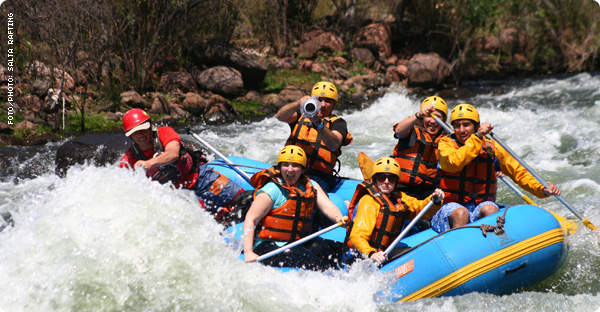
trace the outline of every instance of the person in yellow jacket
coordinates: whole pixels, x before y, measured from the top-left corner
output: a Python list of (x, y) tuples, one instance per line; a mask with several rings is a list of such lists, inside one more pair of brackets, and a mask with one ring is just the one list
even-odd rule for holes
[[(278, 165), (254, 174), (250, 180), (250, 184), (256, 188), (254, 201), (247, 212), (243, 228), (245, 237), (243, 241), (245, 262), (255, 262), (258, 257), (304, 237), (310, 233), (315, 211), (319, 210), (332, 221), (346, 223), (344, 216), (339, 209), (329, 198), (319, 185), (305, 176), (306, 164), (306, 154), (299, 146), (287, 145), (280, 151), (278, 158)], [(341, 256), (342, 244), (317, 237), (305, 243), (262, 261), (265, 265), (301, 268), (311, 270), (322, 270), (338, 267)]]
[(389, 157), (382, 157), (376, 161), (373, 170), (372, 182), (366, 181), (358, 185), (350, 205), (349, 214), (355, 216), (348, 230), (350, 247), (355, 248), (363, 254), (373, 260), (380, 263), (386, 261), (388, 257), (393, 258), (401, 249), (395, 247), (388, 256), (384, 251), (401, 232), (405, 224), (412, 219), (426, 206), (429, 201), (433, 200), (435, 205), (422, 217), (430, 218), (440, 207), (444, 194), (440, 189), (436, 189), (432, 194), (422, 201), (400, 192), (393, 192), (400, 177), (400, 167), (394, 159)]
[(501, 146), (491, 139), (485, 137), (492, 132), (493, 127), (490, 123), (484, 122), (480, 123), (478, 111), (471, 104), (459, 104), (451, 111), (451, 123), (454, 129), (454, 133), (441, 139), (438, 145), (441, 174), (440, 186), (445, 194), (445, 203), (432, 219), (432, 228), (440, 233), (450, 229), (462, 226), (499, 211), (499, 207), (496, 203), (497, 175), (508, 175), (521, 187), (539, 198), (543, 198), (552, 195), (560, 195), (560, 191), (553, 183), (549, 183), (550, 188), (546, 188)]
[(394, 136), (398, 140), (393, 152), (393, 156), (398, 162), (401, 168), (400, 182), (398, 186), (403, 193), (422, 199), (430, 195), (439, 184), (439, 177), (437, 173), (438, 156), (437, 147), (440, 138), (446, 133), (438, 123), (430, 116), (433, 114), (437, 117), (445, 122), (448, 114), (448, 108), (444, 99), (438, 96), (429, 96), (421, 104), (419, 111), (414, 114), (409, 116), (393, 126)]

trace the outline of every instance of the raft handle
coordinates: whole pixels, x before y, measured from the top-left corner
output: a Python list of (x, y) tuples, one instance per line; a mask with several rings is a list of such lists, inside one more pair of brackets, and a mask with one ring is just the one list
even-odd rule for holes
[(519, 266), (515, 268), (509, 269), (504, 270), (504, 275), (506, 275), (514, 273), (526, 267), (528, 263), (528, 260), (524, 260)]

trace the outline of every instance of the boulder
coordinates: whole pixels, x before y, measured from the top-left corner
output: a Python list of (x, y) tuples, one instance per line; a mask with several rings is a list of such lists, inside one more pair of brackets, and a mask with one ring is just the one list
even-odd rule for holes
[(287, 104), (287, 102), (280, 98), (279, 95), (275, 94), (268, 94), (263, 96), (262, 100), (263, 106), (267, 111), (272, 113), (276, 112), (282, 107)]
[(371, 24), (361, 28), (355, 40), (355, 46), (369, 49), (378, 57), (383, 60), (391, 56), (392, 52), (391, 43), (391, 26), (387, 23), (380, 22)]
[(343, 52), (345, 47), (343, 40), (338, 36), (331, 32), (320, 30), (315, 30), (305, 34), (304, 38), (304, 42), (298, 47), (296, 51), (299, 56), (303, 58), (307, 58), (311, 59), (315, 57), (318, 51), (327, 52)]
[(209, 100), (207, 110), (204, 116), (204, 121), (208, 124), (216, 125), (234, 121), (238, 114), (233, 107), (226, 99), (219, 95), (213, 95)]
[(152, 101), (151, 112), (154, 114), (168, 115), (171, 114), (170, 106), (171, 106), (169, 102), (165, 96), (157, 92), (152, 95), (153, 100)]
[(126, 105), (130, 107), (135, 108), (145, 109), (149, 106), (145, 100), (140, 94), (133, 90), (121, 93), (121, 102)]
[(182, 104), (184, 110), (195, 116), (201, 116), (205, 111), (209, 102), (198, 94), (191, 92), (186, 93), (186, 94)]
[(31, 93), (33, 94), (41, 97), (46, 95), (52, 84), (52, 82), (47, 78), (39, 78), (34, 81), (34, 82), (32, 86)]
[[(69, 73), (65, 71), (64, 74), (64, 80), (63, 77), (63, 70), (58, 68), (54, 68), (55, 84), (54, 83), (55, 89), (61, 89), (61, 87), (64, 92), (71, 92), (74, 90), (75, 86), (75, 80)], [(61, 86), (61, 81), (62, 81), (62, 85)]]
[(198, 93), (199, 91), (198, 87), (191, 74), (184, 72), (166, 72), (161, 76), (160, 81), (160, 87), (162, 91), (169, 93), (178, 95), (180, 94), (182, 95), (189, 92), (193, 92)]
[(351, 55), (353, 59), (363, 64), (368, 67), (372, 67), (377, 59), (375, 57), (368, 48), (353, 48), (350, 52)]
[(205, 70), (201, 72), (195, 77), (198, 84), (201, 88), (221, 95), (234, 97), (240, 95), (242, 92), (244, 87), (244, 83), (240, 72), (233, 68), (222, 66), (217, 66)]
[(296, 101), (303, 97), (303, 96), (308, 95), (303, 89), (293, 86), (286, 86), (279, 94), (279, 98), (288, 103)]
[(279, 60), (275, 63), (275, 67), (278, 68), (283, 68), (290, 69), (297, 68), (298, 66), (298, 61), (293, 58), (289, 57), (286, 57)]
[(0, 121), (0, 134), (10, 135), (11, 134), (14, 132), (14, 129), (8, 124), (4, 122)]
[(181, 105), (175, 104), (171, 104), (170, 109), (170, 116), (178, 120), (185, 118), (187, 118), (189, 115), (183, 108)]
[(132, 144), (131, 140), (126, 137), (121, 133), (117, 134), (92, 134), (80, 136), (66, 142), (57, 149), (55, 161), (55, 173), (60, 177), (65, 177), (68, 169), (77, 164), (82, 165), (88, 162), (97, 166), (114, 163), (120, 159), (128, 147)]
[(436, 53), (429, 53), (425, 54), (415, 54), (410, 60), (407, 67), (407, 71), (408, 85), (412, 87), (416, 86), (423, 87), (437, 87), (447, 80), (450, 74), (450, 64)]
[(196, 44), (193, 48), (193, 52), (201, 58), (198, 62), (211, 66), (225, 66), (233, 68), (241, 73), (244, 88), (249, 89), (260, 89), (266, 75), (268, 67), (258, 56), (248, 54), (241, 50), (234, 47), (228, 43), (212, 41), (204, 41)]
[(49, 67), (45, 64), (39, 61), (33, 61), (33, 62), (27, 65), (27, 71), (28, 75), (36, 78), (39, 77), (50, 77), (51, 73), (51, 71)]

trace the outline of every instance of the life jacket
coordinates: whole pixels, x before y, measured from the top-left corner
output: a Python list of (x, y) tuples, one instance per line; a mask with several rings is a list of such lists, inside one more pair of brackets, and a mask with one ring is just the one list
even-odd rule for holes
[(399, 150), (399, 145), (397, 144), (393, 152), (393, 156), (399, 164), (401, 169), (400, 182), (402, 185), (414, 186), (422, 184), (433, 186), (437, 185), (437, 166), (438, 160), (437, 149), (440, 136), (434, 141), (427, 132), (415, 127), (416, 140), (412, 146), (404, 150)]
[[(456, 202), (461, 204), (465, 204), (472, 201), (476, 204), (486, 201), (495, 201), (497, 189), (497, 181), (495, 173), (495, 146), (493, 141), (483, 139), (484, 143), (481, 148), (478, 155), (471, 163), (467, 165), (460, 172), (452, 173), (441, 170), (441, 176), (440, 187), (445, 193), (444, 202)], [(451, 138), (454, 144), (455, 148), (459, 148), (455, 135), (452, 133)]]
[[(325, 173), (329, 175), (333, 175), (335, 165), (338, 158), (342, 151), (339, 149), (333, 152), (328, 150), (325, 144), (322, 140), (322, 136), (320, 132), (312, 126), (311, 120), (303, 116), (301, 116), (294, 127), (289, 137), (286, 142), (286, 145), (296, 145), (302, 147), (307, 156), (308, 162), (307, 167)], [(340, 117), (333, 115), (323, 118), (326, 122), (324, 127), (330, 128), (331, 124)], [(348, 145), (353, 141), (352, 135), (348, 132), (342, 143), (342, 147)]]
[(282, 206), (271, 210), (259, 224), (257, 230), (259, 238), (277, 241), (286, 241), (290, 242), (295, 241), (310, 234), (311, 224), (315, 210), (316, 200), (316, 190), (309, 179), (305, 176), (301, 177), (300, 183), (305, 185), (306, 190), (303, 193), (299, 188), (290, 186), (284, 183), (282, 178), (275, 166), (256, 173), (251, 178), (249, 182), (255, 189), (254, 197), (257, 191), (269, 182), (273, 182), (290, 192), (287, 200)]
[[(179, 177), (175, 180), (174, 185), (179, 188), (190, 188), (196, 183), (197, 179), (198, 166), (200, 165), (200, 161), (195, 154), (189, 152), (182, 143), (179, 150), (179, 158), (175, 163), (179, 172)], [(165, 151), (163, 147), (158, 135), (158, 128), (153, 125), (152, 128), (152, 136), (154, 151), (154, 157)], [(148, 158), (137, 145), (134, 141), (131, 151), (136, 160), (148, 160)], [(160, 169), (157, 167), (149, 169), (146, 174), (151, 177)]]
[(390, 198), (378, 190), (373, 183), (365, 181), (358, 185), (349, 206), (348, 216), (351, 221), (347, 228), (346, 238), (347, 246), (354, 249), (349, 239), (354, 223), (354, 210), (363, 196), (368, 195), (374, 198), (376, 202), (380, 205), (380, 211), (377, 217), (376, 224), (370, 237), (369, 242), (370, 246), (378, 250), (385, 250), (401, 232), (405, 221), (405, 211), (408, 209), (406, 205), (400, 198), (395, 205)]

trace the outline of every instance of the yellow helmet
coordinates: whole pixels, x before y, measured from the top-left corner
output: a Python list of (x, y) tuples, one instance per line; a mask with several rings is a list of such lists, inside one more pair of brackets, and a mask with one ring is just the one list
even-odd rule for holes
[(423, 101), (420, 107), (421, 109), (426, 105), (433, 105), (434, 108), (439, 111), (443, 113), (444, 118), (444, 122), (447, 117), (448, 113), (448, 108), (446, 103), (444, 99), (438, 96), (430, 96)]
[(301, 147), (293, 145), (286, 145), (280, 152), (278, 156), (278, 164), (285, 162), (296, 163), (306, 167), (307, 160), (306, 155), (304, 151)]
[(338, 99), (338, 93), (337, 89), (333, 83), (325, 81), (321, 81), (321, 82), (316, 83), (312, 89), (311, 96), (315, 95), (319, 97), (323, 97), (335, 100), (337, 103)]
[(399, 165), (395, 159), (390, 157), (383, 157), (378, 159), (375, 163), (373, 167), (373, 176), (374, 176), (379, 173), (389, 173), (394, 174), (399, 177), (400, 177), (401, 170)]
[(478, 112), (475, 108), (475, 107), (470, 104), (466, 104), (464, 103), (456, 106), (451, 112), (451, 118), (450, 123), (452, 124), (455, 120), (460, 119), (468, 119), (474, 121), (477, 125), (479, 122), (479, 116)]

